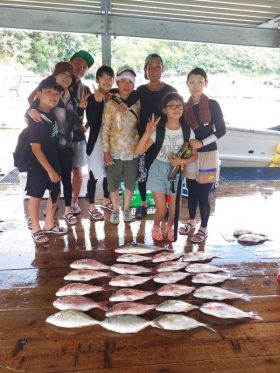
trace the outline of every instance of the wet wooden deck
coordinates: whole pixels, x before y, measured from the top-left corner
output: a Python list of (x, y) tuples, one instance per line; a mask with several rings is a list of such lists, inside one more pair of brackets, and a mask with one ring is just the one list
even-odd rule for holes
[[(185, 373), (234, 372), (275, 373), (280, 371), (280, 286), (275, 277), (279, 271), (280, 255), (279, 217), (280, 213), (280, 183), (222, 184), (211, 197), (212, 211), (209, 227), (209, 236), (205, 245), (193, 246), (182, 235), (172, 247), (178, 251), (203, 250), (223, 255), (225, 259), (214, 259), (211, 264), (227, 267), (237, 280), (231, 280), (219, 286), (235, 291), (246, 293), (252, 297), (251, 301), (233, 300), (227, 302), (246, 311), (257, 311), (264, 321), (232, 320), (225, 321), (204, 315), (197, 309), (188, 315), (209, 324), (215, 329), (216, 333), (201, 328), (188, 331), (171, 332), (149, 327), (139, 333), (123, 335), (107, 331), (99, 326), (76, 329), (62, 329), (48, 325), (44, 320), (56, 311), (52, 306), (56, 290), (65, 284), (63, 276), (70, 271), (69, 264), (78, 258), (93, 258), (110, 265), (115, 261), (114, 247), (126, 243), (139, 242), (152, 243), (151, 236), (152, 217), (116, 227), (108, 223), (109, 213), (107, 213), (105, 222), (91, 223), (86, 216), (86, 200), (81, 200), (83, 211), (76, 227), (70, 229), (68, 234), (62, 237), (52, 237), (49, 244), (35, 247), (26, 225), (26, 204), (22, 200), (18, 186), (1, 186), (1, 208), (0, 219), (5, 220), (0, 225), (3, 229), (0, 240), (0, 372), (65, 372), (150, 373)], [(239, 227), (253, 228), (270, 234), (272, 241), (256, 246), (245, 246), (225, 240), (222, 234), (227, 234)], [(89, 315), (99, 319), (105, 318), (103, 311), (89, 311)], [(159, 286), (151, 281), (139, 288), (146, 290), (155, 289)], [(204, 303), (190, 295), (180, 298), (200, 305)], [(147, 299), (149, 303), (160, 303), (164, 298), (153, 296)], [(151, 320), (160, 314), (151, 310), (144, 317)], [(93, 296), (97, 300), (107, 299), (109, 292)], [(186, 199), (182, 203), (182, 218), (186, 218)], [(94, 282), (99, 284), (108, 282), (103, 279)], [(59, 211), (58, 216), (60, 224), (64, 225)], [(190, 284), (190, 278), (180, 283)]]

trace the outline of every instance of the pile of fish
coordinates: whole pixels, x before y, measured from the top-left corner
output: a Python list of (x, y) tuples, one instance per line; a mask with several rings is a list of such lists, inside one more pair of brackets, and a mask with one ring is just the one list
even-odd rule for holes
[[(214, 258), (223, 258), (217, 255), (202, 252), (180, 253), (158, 247), (138, 244), (136, 245), (120, 247), (114, 251), (119, 254), (114, 265), (108, 266), (93, 259), (79, 259), (69, 265), (73, 270), (63, 278), (67, 281), (74, 281), (58, 289), (56, 293), (57, 298), (52, 305), (60, 311), (48, 317), (45, 322), (64, 328), (77, 328), (95, 325), (99, 325), (104, 328), (119, 333), (135, 333), (149, 326), (169, 330), (187, 330), (199, 327), (204, 327), (213, 331), (209, 326), (183, 314), (198, 308), (203, 313), (220, 318), (251, 318), (257, 320), (262, 320), (255, 312), (245, 312), (225, 303), (215, 302), (230, 299), (240, 299), (248, 301), (251, 299), (245, 294), (240, 294), (213, 285), (235, 278), (230, 276), (227, 269), (200, 262), (210, 261)], [(185, 301), (174, 298), (192, 293), (195, 298), (213, 300), (199, 307)], [(133, 287), (143, 284), (149, 281), (161, 284), (156, 290), (150, 291), (141, 290)], [(104, 311), (105, 316), (103, 320), (99, 321), (85, 313), (93, 309), (99, 309)], [(138, 316), (152, 310), (166, 314), (151, 320), (147, 320)], [(104, 301), (96, 301), (88, 296), (95, 293), (106, 293), (110, 292), (110, 296)], [(171, 298), (157, 303), (147, 303), (143, 300), (153, 295)], [(101, 286), (85, 283), (100, 278), (108, 278), (108, 284)], [(189, 286), (176, 283), (182, 280), (191, 276), (191, 283), (205, 285), (200, 287)], [(149, 268), (137, 263), (148, 262)]]

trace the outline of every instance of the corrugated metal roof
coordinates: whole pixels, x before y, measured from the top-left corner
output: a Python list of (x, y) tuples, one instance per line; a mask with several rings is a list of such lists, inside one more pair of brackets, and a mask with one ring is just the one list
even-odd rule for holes
[[(242, 26), (257, 27), (272, 20), (279, 18), (280, 14), (280, 0), (257, 0), (251, 1), (247, 0), (204, 0), (178, 1), (164, 0), (160, 1), (142, 0), (121, 0), (117, 1), (103, 0), (45, 0), (37, 1), (27, 0), (23, 1), (19, 0), (0, 0), (0, 6), (25, 9), (42, 9), (56, 11), (99, 14), (103, 14), (106, 9), (112, 15), (126, 16), (140, 18), (157, 19), (177, 21), (182, 21)], [(270, 27), (277, 28), (278, 22), (273, 23), (269, 23)]]

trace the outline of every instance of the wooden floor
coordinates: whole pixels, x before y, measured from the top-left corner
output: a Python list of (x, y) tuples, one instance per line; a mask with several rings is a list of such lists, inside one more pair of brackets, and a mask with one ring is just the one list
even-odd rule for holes
[[(209, 225), (209, 236), (205, 245), (193, 246), (181, 235), (172, 247), (177, 251), (199, 250), (221, 254), (225, 259), (214, 259), (211, 264), (227, 267), (237, 279), (228, 281), (221, 286), (228, 289), (250, 295), (251, 301), (234, 300), (227, 302), (246, 311), (257, 311), (264, 321), (245, 320), (241, 321), (231, 320), (226, 321), (205, 316), (197, 309), (188, 315), (211, 325), (217, 333), (202, 328), (186, 331), (172, 332), (150, 327), (136, 334), (123, 335), (107, 331), (99, 326), (76, 329), (63, 329), (51, 326), (45, 322), (47, 317), (56, 312), (52, 304), (57, 289), (65, 284), (63, 277), (70, 270), (69, 266), (72, 261), (79, 258), (94, 258), (106, 264), (113, 264), (116, 258), (114, 248), (125, 243), (139, 242), (152, 243), (151, 235), (152, 217), (125, 225), (121, 223), (116, 227), (110, 224), (107, 212), (105, 222), (91, 223), (87, 217), (86, 199), (81, 200), (83, 211), (76, 227), (70, 228), (69, 233), (62, 237), (52, 237), (48, 245), (35, 247), (26, 225), (26, 201), (24, 204), (18, 186), (1, 186), (0, 200), (1, 206), (0, 219), (5, 220), (1, 225), (0, 241), (0, 372), (70, 372), (143, 373), (182, 373), (237, 372), (275, 373), (280, 371), (280, 286), (276, 279), (280, 262), (280, 240), (279, 229), (280, 207), (280, 183), (245, 183), (241, 184), (222, 184), (211, 196), (212, 212)], [(238, 227), (252, 228), (269, 234), (272, 241), (256, 246), (243, 246), (235, 242), (226, 241), (224, 237)], [(203, 302), (190, 295), (180, 297), (200, 306)], [(151, 281), (138, 288), (145, 289), (155, 289), (159, 286)], [(104, 318), (103, 311), (90, 311), (90, 315), (98, 319)], [(97, 300), (108, 299), (109, 291), (92, 297)], [(164, 298), (153, 296), (147, 299), (151, 303), (160, 303)], [(151, 310), (144, 317), (151, 320), (160, 314)], [(187, 201), (183, 199), (181, 217), (185, 220)], [(58, 216), (61, 226), (65, 224), (60, 209)], [(96, 285), (109, 281), (97, 280)], [(190, 284), (190, 278), (180, 283)]]

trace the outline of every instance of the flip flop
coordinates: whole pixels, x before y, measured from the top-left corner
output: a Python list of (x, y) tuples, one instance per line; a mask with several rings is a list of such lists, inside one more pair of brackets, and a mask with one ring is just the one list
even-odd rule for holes
[(60, 227), (57, 225), (56, 225), (52, 227), (51, 228), (43, 231), (45, 234), (49, 234), (60, 235), (67, 233), (68, 230), (66, 228)]
[(194, 230), (196, 226), (189, 223), (186, 223), (185, 225), (179, 228), (179, 234), (183, 235), (187, 235), (193, 230)]
[(208, 233), (203, 231), (199, 229), (191, 238), (191, 242), (196, 243), (201, 243), (205, 241), (208, 236)]
[(42, 230), (40, 230), (38, 231), (33, 233), (32, 231), (31, 234), (31, 235), (33, 239), (36, 244), (44, 244), (48, 242), (49, 240), (48, 238)]

